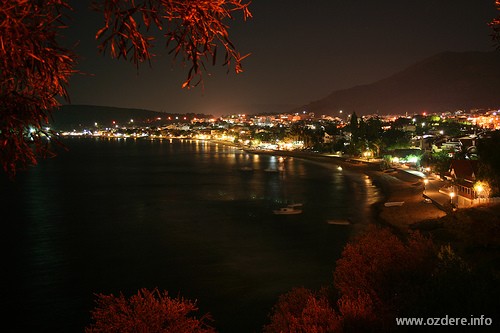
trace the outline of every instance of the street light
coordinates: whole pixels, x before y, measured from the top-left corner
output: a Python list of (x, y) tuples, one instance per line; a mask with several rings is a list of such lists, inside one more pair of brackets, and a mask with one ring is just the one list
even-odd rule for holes
[(484, 189), (482, 185), (480, 184), (479, 184), (475, 186), (475, 189), (477, 193), (478, 200), (480, 203), (481, 193), (482, 193)]
[(450, 203), (453, 204), (453, 198), (455, 197), (455, 193), (454, 192), (450, 192), (449, 194), (450, 198)]
[(479, 196), (481, 193), (484, 189), (482, 185), (478, 185), (476, 188), (476, 190)]
[(424, 180), (424, 195), (426, 192), (426, 187), (429, 181), (426, 177)]
[(363, 155), (367, 161), (368, 160), (369, 160), (372, 155), (372, 152), (371, 151), (367, 149), (364, 153), (363, 151)]

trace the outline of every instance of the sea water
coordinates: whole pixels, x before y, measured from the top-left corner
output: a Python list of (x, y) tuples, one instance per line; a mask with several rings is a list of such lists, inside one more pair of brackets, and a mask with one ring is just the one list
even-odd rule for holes
[[(371, 221), (370, 205), (378, 199), (378, 192), (363, 174), (349, 174), (332, 166), (326, 166), (291, 157), (251, 154), (234, 147), (201, 140), (96, 139), (76, 138), (63, 141), (68, 149), (19, 174), (13, 182), (4, 179), (0, 180), (3, 275), (1, 298), (4, 321), (12, 324), (15, 332), (80, 332), (89, 324), (96, 293), (133, 295), (140, 288), (167, 290), (173, 297), (180, 296), (198, 301), (199, 315), (209, 312), (213, 319), (212, 325), (220, 332), (260, 332), (273, 305), (281, 294), (300, 286), (313, 289), (332, 284), (332, 272), (346, 241)], [(275, 216), (272, 212), (288, 202), (302, 203), (303, 214)], [(350, 226), (332, 226), (325, 221), (334, 219), (350, 218), (354, 224)]]

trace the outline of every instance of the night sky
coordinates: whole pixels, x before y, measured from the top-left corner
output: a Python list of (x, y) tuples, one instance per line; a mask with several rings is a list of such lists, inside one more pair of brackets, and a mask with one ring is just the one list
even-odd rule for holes
[(72, 45), (78, 43), (74, 50), (80, 56), (78, 70), (93, 75), (76, 75), (71, 79), (69, 90), (72, 104), (82, 104), (137, 108), (176, 113), (192, 112), (219, 115), (223, 114), (286, 111), (324, 97), (336, 90), (373, 82), (393, 74), (421, 60), (443, 51), (488, 51), (494, 49), (487, 23), (497, 15), (493, 0), (313, 0), (254, 0), (250, 7), (254, 18), (244, 22), (239, 15), (235, 21), (229, 21), (231, 38), (241, 54), (252, 53), (243, 63), (245, 72), (241, 74), (229, 73), (219, 64), (209, 68), (211, 76), (205, 78), (205, 88), (180, 89), (188, 71), (172, 61), (161, 41), (153, 52), (159, 55), (153, 61), (153, 66), (143, 65), (137, 70), (133, 63), (114, 60), (99, 54), (94, 36), (103, 23), (102, 15), (86, 9), (91, 1), (71, 0), (74, 10), (68, 23), (71, 27), (65, 31), (65, 44)]

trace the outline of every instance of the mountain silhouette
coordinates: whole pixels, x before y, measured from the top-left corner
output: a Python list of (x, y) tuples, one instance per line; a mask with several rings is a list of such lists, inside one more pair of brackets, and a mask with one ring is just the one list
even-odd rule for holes
[(410, 114), (426, 112), (435, 113), (450, 111), (500, 107), (500, 52), (446, 52), (440, 53), (415, 64), (402, 71), (391, 76), (373, 83), (335, 91), (325, 98), (310, 103), (299, 108), (318, 114), (325, 114), (338, 115), (341, 109), (345, 115), (355, 112), (359, 115), (376, 114)]
[(50, 125), (57, 129), (64, 129), (66, 130), (92, 127), (96, 122), (101, 126), (112, 126), (113, 122), (120, 124), (127, 124), (131, 119), (135, 119), (139, 121), (143, 121), (146, 119), (155, 119), (153, 118), (164, 116), (165, 114), (149, 110), (111, 107), (107, 106), (79, 105), (62, 105), (51, 114)]

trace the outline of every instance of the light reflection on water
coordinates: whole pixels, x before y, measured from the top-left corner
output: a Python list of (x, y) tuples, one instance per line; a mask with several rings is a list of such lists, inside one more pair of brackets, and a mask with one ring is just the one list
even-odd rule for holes
[[(19, 323), (18, 331), (81, 331), (87, 323), (95, 292), (131, 294), (141, 287), (166, 289), (172, 294), (199, 300), (201, 311), (213, 313), (215, 327), (221, 332), (246, 332), (259, 331), (278, 296), (296, 286), (315, 288), (330, 283), (334, 264), (348, 238), (371, 219), (369, 205), (378, 199), (378, 192), (366, 177), (294, 158), (281, 159), (273, 156), (249, 154), (234, 148), (193, 140), (141, 140), (101, 141), (74, 139), (67, 143), (71, 150), (55, 159), (42, 161), (39, 166), (20, 176), (14, 184), (3, 182), (1, 192), (4, 216), (15, 216), (4, 223), (8, 240), (4, 243), (9, 283), (2, 287), (2, 301), (12, 309), (7, 314)], [(295, 216), (274, 216), (271, 211), (286, 201), (303, 202), (305, 213)], [(351, 217), (357, 224), (347, 228), (327, 225), (326, 219)], [(283, 171), (272, 173), (264, 170), (283, 164)], [(251, 164), (254, 172), (241, 172), (240, 167)]]

